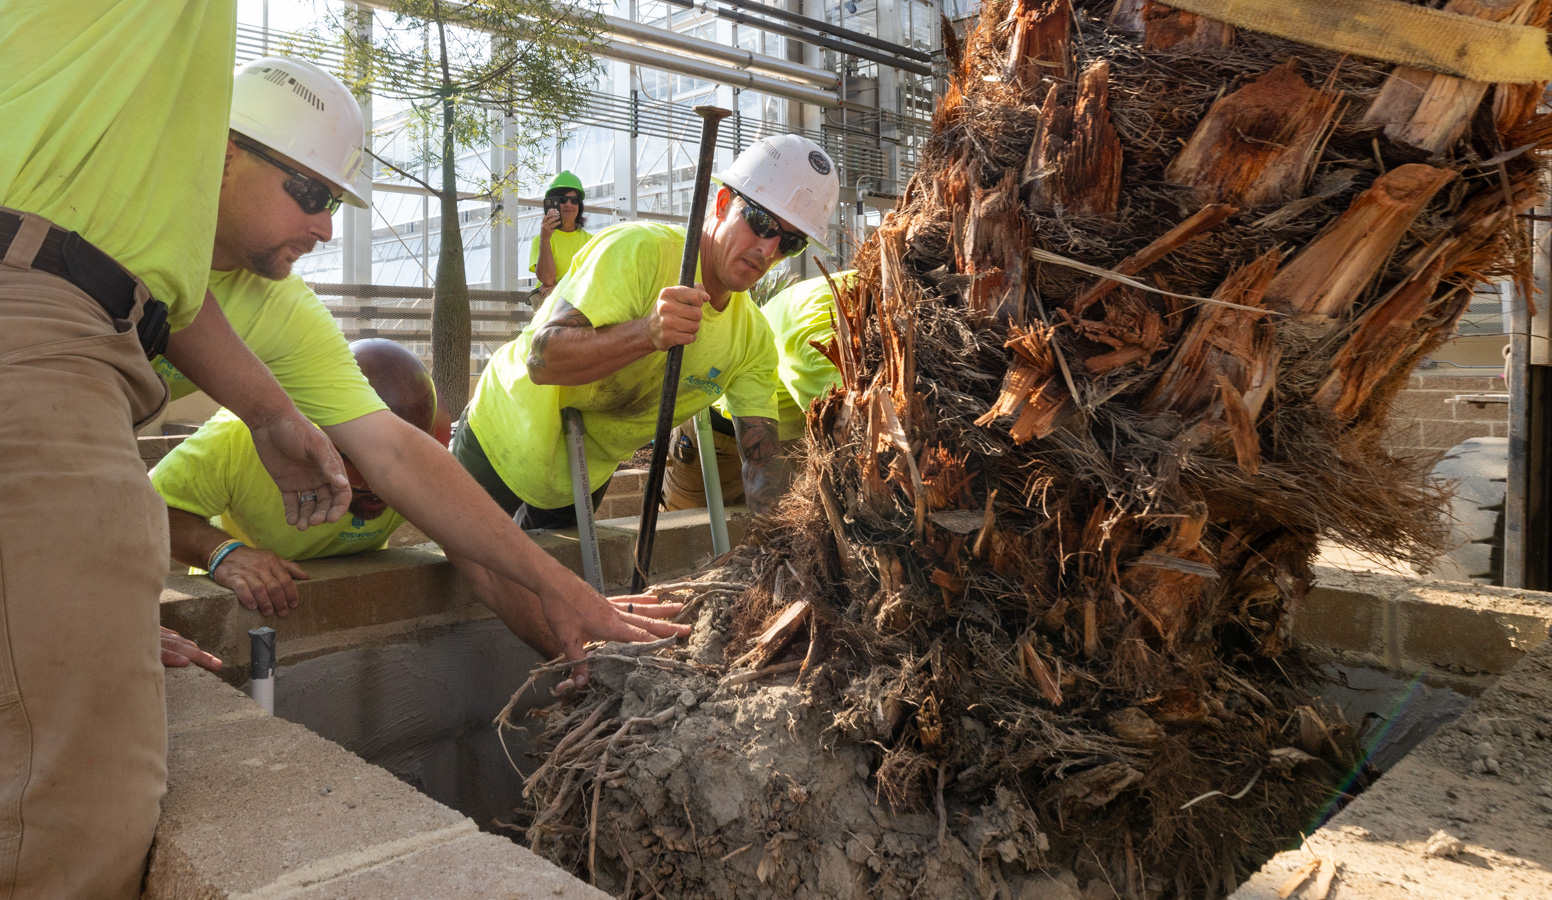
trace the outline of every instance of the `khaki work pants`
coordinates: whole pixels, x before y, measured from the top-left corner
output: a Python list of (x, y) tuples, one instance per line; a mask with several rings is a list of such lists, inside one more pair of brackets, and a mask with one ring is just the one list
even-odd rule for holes
[[(662, 496), (665, 510), (703, 508), (707, 506), (694, 424), (693, 420), (675, 428), (671, 433), (664, 478)], [(745, 491), (742, 479), (742, 465), (736, 438), (713, 431), (712, 435), (722, 489), (724, 506), (735, 506), (745, 503)]]
[(166, 508), (152, 488), (137, 450), (134, 426), (161, 411), (167, 388), (148, 366), (130, 321), (113, 322), (95, 301), (61, 278), (30, 270), (42, 220), (31, 217), (0, 264), (0, 898), (136, 898), (166, 782), (166, 725), (157, 608), (169, 555)]

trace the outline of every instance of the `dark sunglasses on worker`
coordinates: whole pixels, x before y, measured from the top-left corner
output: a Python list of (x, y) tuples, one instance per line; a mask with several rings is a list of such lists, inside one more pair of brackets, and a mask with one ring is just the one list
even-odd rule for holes
[(331, 215), (337, 211), (342, 202), (342, 197), (336, 196), (328, 185), (317, 179), (313, 178), (278, 160), (254, 143), (233, 138), (236, 145), (265, 161), (290, 176), (281, 186), (294, 199), (305, 214), (312, 215), (326, 211)]
[(808, 237), (800, 232), (790, 231), (781, 227), (777, 216), (752, 201), (744, 195), (729, 188), (731, 192), (742, 201), (742, 218), (756, 236), (765, 239), (780, 236), (778, 250), (783, 256), (791, 258), (800, 255), (808, 244)]

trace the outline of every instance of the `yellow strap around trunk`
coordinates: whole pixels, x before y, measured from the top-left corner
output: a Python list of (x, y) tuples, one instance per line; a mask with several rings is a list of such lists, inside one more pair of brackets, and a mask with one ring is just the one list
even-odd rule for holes
[(1280, 37), (1324, 49), (1428, 69), (1481, 82), (1531, 83), (1552, 80), (1552, 56), (1547, 47), (1547, 31), (1536, 27), (1495, 22), (1388, 0), (1157, 0), (1163, 4), (1243, 28)]

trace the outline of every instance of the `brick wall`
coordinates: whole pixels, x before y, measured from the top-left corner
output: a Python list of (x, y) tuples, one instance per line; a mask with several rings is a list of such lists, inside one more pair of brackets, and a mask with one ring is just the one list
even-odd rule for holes
[(1508, 403), (1486, 403), (1456, 402), (1458, 395), (1502, 393), (1508, 390), (1504, 379), (1497, 374), (1461, 375), (1450, 369), (1434, 375), (1430, 370), (1422, 370), (1411, 375), (1407, 386), (1398, 396), (1394, 405), (1388, 442), (1396, 451), (1440, 453), (1469, 438), (1489, 436), (1500, 437), (1508, 435)]

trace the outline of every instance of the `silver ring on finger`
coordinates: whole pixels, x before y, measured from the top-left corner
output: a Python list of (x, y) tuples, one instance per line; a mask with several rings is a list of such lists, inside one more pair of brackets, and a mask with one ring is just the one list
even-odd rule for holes
[(317, 494), (314, 492), (299, 493), (298, 496), (299, 502), (313, 502), (317, 500)]

